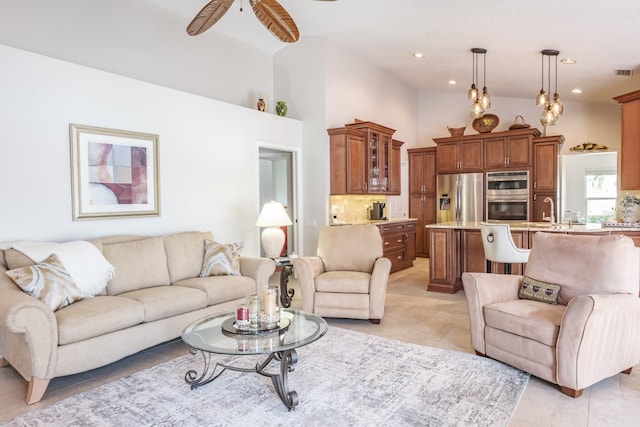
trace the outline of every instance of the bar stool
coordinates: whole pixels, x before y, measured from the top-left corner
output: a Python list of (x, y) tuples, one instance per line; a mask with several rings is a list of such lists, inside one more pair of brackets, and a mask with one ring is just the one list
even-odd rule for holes
[(487, 267), (487, 272), (491, 273), (491, 262), (505, 263), (505, 274), (511, 274), (511, 263), (527, 263), (530, 251), (531, 250), (518, 248), (513, 241), (509, 224), (480, 223), (481, 234)]

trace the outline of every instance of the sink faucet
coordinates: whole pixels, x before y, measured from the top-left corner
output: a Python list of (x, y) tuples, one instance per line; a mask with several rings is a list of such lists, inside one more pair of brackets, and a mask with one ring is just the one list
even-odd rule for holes
[(551, 225), (555, 223), (555, 209), (553, 199), (549, 197), (544, 197), (546, 198), (542, 201), (549, 204), (550, 202), (551, 208), (550, 217), (545, 217), (543, 211), (543, 221), (549, 221)]

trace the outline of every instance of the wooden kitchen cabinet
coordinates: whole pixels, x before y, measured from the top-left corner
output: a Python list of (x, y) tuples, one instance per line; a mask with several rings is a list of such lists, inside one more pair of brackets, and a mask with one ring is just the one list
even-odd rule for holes
[(417, 218), (416, 229), (416, 255), (420, 257), (429, 257), (429, 243), (424, 225), (436, 222), (436, 177), (435, 173), (436, 151), (435, 147), (408, 149), (409, 165), (409, 216), (412, 218)]
[(531, 180), (532, 196), (532, 207), (530, 217), (531, 221), (543, 221), (542, 212), (544, 211), (546, 216), (550, 216), (551, 208), (551, 204), (544, 202), (545, 197), (549, 197), (553, 200), (555, 210), (554, 214), (557, 221), (560, 220), (558, 209), (559, 206), (558, 201), (559, 182), (558, 163), (559, 146), (564, 142), (564, 137), (561, 135), (533, 138), (533, 167)]
[(392, 222), (377, 224), (383, 240), (383, 256), (391, 260), (391, 273), (405, 268), (412, 267), (416, 256), (416, 221), (404, 221), (396, 222)]
[(460, 258), (451, 254), (458, 254), (460, 247), (460, 230), (451, 228), (430, 228), (427, 230), (430, 241), (430, 247), (432, 248), (429, 259), (429, 283), (427, 289), (429, 291), (448, 293), (455, 293), (462, 288)]
[(483, 139), (467, 139), (442, 142), (438, 143), (438, 139), (434, 139), (437, 143), (437, 150), (436, 162), (438, 174), (443, 173), (477, 172), (483, 170)]
[(366, 165), (365, 154), (366, 156), (365, 132), (356, 129), (340, 128), (328, 129), (330, 138), (330, 192), (332, 195), (345, 194), (365, 194), (367, 189), (367, 178), (365, 170)]
[(636, 190), (640, 189), (640, 147), (640, 90), (632, 92), (612, 98), (621, 104), (621, 138), (620, 165), (620, 190)]
[(399, 195), (401, 187), (400, 158), (400, 150), (403, 142), (391, 139), (395, 130), (370, 122), (361, 121), (356, 119), (355, 123), (349, 124), (342, 128), (327, 129), (330, 139), (330, 190), (332, 195), (345, 194), (374, 194)]
[(485, 170), (496, 169), (503, 169), (507, 168), (512, 169), (525, 169), (531, 167), (531, 145), (532, 135), (515, 135), (513, 136), (504, 136), (493, 138), (488, 138), (484, 140), (484, 166)]

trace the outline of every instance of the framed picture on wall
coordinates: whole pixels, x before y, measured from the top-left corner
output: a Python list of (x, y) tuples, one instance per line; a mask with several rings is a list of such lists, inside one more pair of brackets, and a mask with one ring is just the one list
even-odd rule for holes
[(158, 143), (158, 135), (152, 134), (103, 128), (76, 124), (70, 124), (71, 175), (73, 207), (73, 219), (110, 218), (142, 216), (159, 216)]

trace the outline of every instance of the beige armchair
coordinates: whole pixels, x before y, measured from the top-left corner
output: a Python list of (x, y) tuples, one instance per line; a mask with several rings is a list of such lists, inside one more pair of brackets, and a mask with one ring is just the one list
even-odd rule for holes
[(622, 372), (629, 374), (632, 367), (640, 362), (640, 253), (630, 238), (620, 235), (572, 235), (538, 232), (535, 236), (525, 272), (525, 276), (541, 282), (561, 285), (556, 304), (519, 298), (523, 276), (465, 272), (462, 277), (469, 310), (472, 346), (477, 353), (503, 362), (560, 386), (563, 393), (578, 398), (586, 387)]
[(377, 325), (383, 317), (387, 283), (391, 267), (390, 260), (382, 257), (382, 239), (377, 226), (368, 224), (323, 227), (320, 231), (317, 252), (317, 256), (294, 258), (293, 262), (300, 284), (304, 310), (325, 317), (369, 319)]

